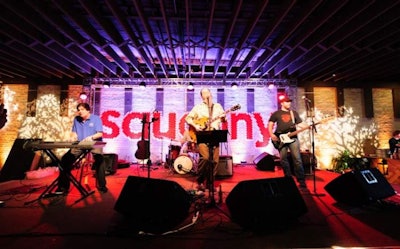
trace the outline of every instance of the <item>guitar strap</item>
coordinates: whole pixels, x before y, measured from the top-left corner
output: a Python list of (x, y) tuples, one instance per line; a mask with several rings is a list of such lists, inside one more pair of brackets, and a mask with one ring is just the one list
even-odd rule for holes
[(295, 130), (297, 130), (297, 127), (295, 121), (294, 114), (292, 110), (290, 110), (290, 113), (293, 125), (294, 125)]
[(290, 110), (290, 113), (293, 125), (296, 126), (294, 115), (292, 110)]
[(214, 104), (212, 104), (211, 107), (207, 108), (209, 109), (209, 111), (208, 126), (207, 127), (210, 131), (211, 129), (211, 121), (213, 117), (212, 114), (213, 116), (213, 108)]

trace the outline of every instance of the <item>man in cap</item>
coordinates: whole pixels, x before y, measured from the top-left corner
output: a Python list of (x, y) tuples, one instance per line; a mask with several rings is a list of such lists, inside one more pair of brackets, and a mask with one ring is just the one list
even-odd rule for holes
[(281, 109), (274, 112), (270, 117), (268, 125), (268, 129), (271, 137), (271, 139), (275, 146), (279, 151), (280, 157), (280, 161), (285, 177), (292, 177), (290, 166), (287, 156), (289, 149), (293, 160), (294, 168), (294, 172), (298, 183), (300, 188), (306, 189), (307, 187), (305, 181), (304, 169), (302, 164), (302, 160), (300, 150), (300, 144), (297, 135), (290, 136), (290, 142), (284, 141), (280, 141), (279, 135), (284, 134), (289, 134), (292, 132), (296, 131), (296, 125), (302, 123), (302, 120), (297, 112), (291, 109), (291, 105), (292, 101), (289, 97), (285, 96), (279, 100), (281, 105)]

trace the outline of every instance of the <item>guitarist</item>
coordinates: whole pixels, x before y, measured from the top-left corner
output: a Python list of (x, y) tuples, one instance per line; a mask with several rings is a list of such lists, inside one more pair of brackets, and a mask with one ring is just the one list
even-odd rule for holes
[[(281, 109), (274, 112), (270, 117), (268, 125), (268, 129), (273, 143), (279, 143), (279, 134), (296, 131), (296, 125), (302, 123), (302, 120), (297, 112), (291, 109), (291, 104), (292, 100), (287, 96), (279, 100), (281, 105)], [(290, 150), (294, 165), (295, 173), (300, 188), (306, 189), (307, 187), (305, 181), (304, 169), (302, 164), (302, 160), (300, 150), (300, 144), (296, 134), (295, 136), (291, 137), (293, 142), (285, 144), (279, 149), (280, 161), (285, 177), (292, 177), (290, 166), (287, 156), (288, 149)], [(274, 134), (274, 126), (276, 126)]]
[[(220, 130), (221, 122), (225, 122), (224, 110), (221, 104), (213, 102), (211, 91), (207, 88), (203, 88), (200, 92), (200, 95), (202, 99), (202, 102), (194, 106), (188, 114), (185, 119), (186, 123), (190, 126), (197, 131), (212, 130)], [(202, 159), (200, 161), (198, 165), (198, 176), (197, 180), (198, 186), (197, 185), (198, 190), (204, 191), (205, 189), (204, 182), (207, 180), (206, 184), (209, 189), (215, 186), (208, 186), (210, 183), (210, 179), (207, 179), (207, 175), (210, 175), (207, 167), (207, 161), (210, 157), (209, 156), (209, 150), (208, 145), (204, 143), (200, 143), (198, 146), (199, 153)], [(209, 145), (213, 147), (213, 163), (214, 161), (213, 170), (213, 174), (215, 178), (217, 171), (217, 167), (219, 160), (219, 144)], [(208, 124), (207, 120), (211, 120), (216, 118), (214, 122)], [(202, 120), (201, 123), (197, 121)]]

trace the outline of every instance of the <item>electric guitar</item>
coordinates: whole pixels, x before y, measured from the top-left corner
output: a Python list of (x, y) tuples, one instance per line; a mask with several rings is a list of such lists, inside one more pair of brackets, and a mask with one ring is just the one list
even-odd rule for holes
[(273, 133), (279, 138), (277, 141), (273, 141), (271, 138), (271, 141), (274, 147), (279, 150), (284, 146), (287, 144), (289, 144), (295, 141), (295, 140), (290, 137), (292, 137), (303, 131), (308, 129), (318, 124), (320, 124), (328, 121), (329, 120), (333, 119), (335, 117), (327, 117), (313, 124), (302, 128), (292, 132), (282, 133)]
[[(200, 126), (200, 130), (204, 131), (208, 129), (212, 123), (224, 116), (229, 112), (238, 110), (242, 107), (238, 104), (237, 104), (216, 117), (210, 120), (206, 117), (200, 118), (193, 121), (195, 125), (199, 125)], [(196, 143), (197, 141), (196, 132), (197, 132), (196, 128), (191, 125), (189, 127), (189, 135), (192, 141), (192, 142)]]
[(149, 150), (149, 141), (145, 140), (144, 137), (144, 132), (146, 121), (147, 114), (143, 114), (142, 123), (142, 128), (141, 139), (137, 144), (138, 148), (136, 152), (135, 151), (135, 156), (136, 158), (141, 160), (148, 159), (150, 155)]

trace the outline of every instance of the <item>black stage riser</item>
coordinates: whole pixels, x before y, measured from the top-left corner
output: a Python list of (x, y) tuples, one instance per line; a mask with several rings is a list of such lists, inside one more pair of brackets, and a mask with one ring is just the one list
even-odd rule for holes
[(4, 165), (1, 169), (0, 174), (0, 182), (19, 179), (24, 179), (26, 171), (30, 170), (31, 165), (35, 155), (34, 151), (30, 149), (26, 151), (23, 147), (24, 143), (31, 140), (29, 139), (16, 139), (13, 145)]

